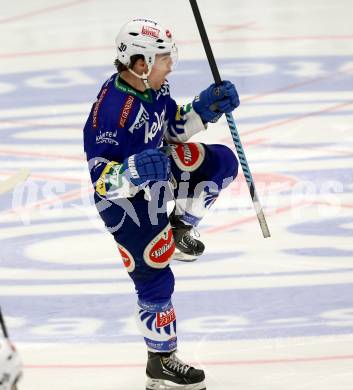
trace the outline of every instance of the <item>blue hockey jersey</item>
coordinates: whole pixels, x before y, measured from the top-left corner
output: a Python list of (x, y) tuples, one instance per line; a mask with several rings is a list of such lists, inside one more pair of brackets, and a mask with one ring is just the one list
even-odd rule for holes
[(193, 135), (206, 128), (199, 116), (193, 109), (191, 103), (182, 106), (178, 105), (170, 96), (169, 86), (166, 81), (159, 90), (148, 89), (143, 92), (137, 91), (128, 84), (116, 73), (109, 78), (103, 85), (92, 108), (84, 128), (84, 149), (88, 160), (92, 183), (98, 195), (104, 198), (118, 198), (134, 196), (141, 188), (130, 183), (122, 170), (122, 163), (128, 157), (144, 150), (158, 148), (164, 141), (168, 143), (178, 143), (185, 142)]

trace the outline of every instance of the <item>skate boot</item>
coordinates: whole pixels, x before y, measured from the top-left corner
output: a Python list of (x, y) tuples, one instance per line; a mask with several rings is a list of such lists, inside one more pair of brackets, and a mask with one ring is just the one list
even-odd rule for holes
[(191, 233), (193, 226), (185, 224), (184, 223), (179, 216), (175, 215), (175, 209), (169, 217), (172, 228), (173, 235), (176, 247), (176, 250), (172, 258), (175, 260), (189, 262), (195, 261), (204, 251), (205, 247), (203, 243), (192, 236)]
[(163, 353), (148, 352), (148, 359), (146, 371), (147, 377), (146, 390), (206, 390), (204, 371), (190, 366), (180, 360), (176, 357), (175, 352)]

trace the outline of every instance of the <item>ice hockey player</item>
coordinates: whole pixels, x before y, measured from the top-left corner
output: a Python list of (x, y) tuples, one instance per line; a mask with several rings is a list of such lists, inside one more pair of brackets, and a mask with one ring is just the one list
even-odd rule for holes
[[(181, 106), (172, 99), (166, 77), (171, 71), (177, 59), (177, 49), (170, 31), (153, 21), (145, 19), (135, 19), (122, 27), (116, 39), (117, 55), (115, 62), (117, 70), (103, 85), (92, 108), (84, 129), (84, 146), (95, 191), (94, 195), (97, 208), (107, 228), (113, 235), (127, 271), (134, 282), (138, 298), (136, 313), (137, 323), (146, 343), (148, 352), (146, 390), (174, 389), (193, 390), (206, 389), (204, 371), (190, 366), (177, 358), (176, 314), (171, 299), (174, 289), (174, 277), (169, 264), (173, 257), (186, 261), (193, 261), (204, 252), (204, 244), (191, 233), (222, 190), (237, 176), (238, 162), (232, 151), (224, 145), (209, 145), (187, 142), (194, 134), (207, 129), (208, 122), (216, 122), (223, 113), (232, 112), (239, 104), (238, 94), (233, 84), (227, 80), (218, 86), (213, 84), (199, 94), (191, 103)], [(165, 200), (175, 199), (174, 211), (168, 213)]]
[(3, 317), (0, 308), (0, 324), (2, 331), (2, 336), (0, 336), (0, 390), (17, 390), (17, 385), (22, 375), (22, 362), (16, 349), (9, 339), (7, 331)]

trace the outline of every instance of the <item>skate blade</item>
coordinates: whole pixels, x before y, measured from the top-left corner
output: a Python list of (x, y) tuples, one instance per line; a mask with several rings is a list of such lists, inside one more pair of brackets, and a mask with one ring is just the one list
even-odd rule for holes
[(185, 254), (185, 253), (179, 251), (175, 251), (173, 255), (172, 256), (172, 260), (180, 261), (185, 262), (191, 262), (196, 261), (198, 257), (194, 255)]
[(176, 384), (172, 382), (163, 380), (157, 379), (148, 378), (147, 381), (146, 386), (146, 390), (206, 390), (206, 385), (204, 381), (194, 384)]

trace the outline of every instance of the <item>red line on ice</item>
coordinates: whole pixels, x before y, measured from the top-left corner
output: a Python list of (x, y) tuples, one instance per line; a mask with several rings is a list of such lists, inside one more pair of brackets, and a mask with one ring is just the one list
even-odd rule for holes
[[(312, 40), (316, 41), (329, 40), (353, 40), (353, 35), (316, 35), (308, 36), (310, 35), (304, 36), (297, 35), (289, 36), (274, 36), (262, 37), (258, 36), (250, 37), (244, 37), (224, 39), (213, 39), (212, 42), (222, 43), (235, 42), (247, 42), (270, 41), (303, 41)], [(194, 39), (189, 41), (180, 41), (184, 43), (195, 43)]]
[(84, 195), (93, 192), (93, 188), (89, 187), (85, 188), (76, 190), (68, 191), (61, 195), (57, 195), (54, 199), (43, 199), (34, 203), (27, 205), (23, 207), (15, 208), (10, 209), (3, 212), (0, 215), (4, 215), (20, 213), (24, 213), (33, 210), (38, 209), (44, 206), (52, 205), (59, 202), (63, 202), (63, 203), (74, 200), (80, 199)]
[[(219, 226), (213, 227), (203, 230), (203, 233), (213, 233), (225, 230), (257, 219), (256, 215), (247, 217), (235, 220), (226, 224), (224, 224)], [(294, 205), (283, 207), (276, 210), (276, 211), (272, 213), (268, 213), (265, 215), (275, 215), (292, 210), (293, 209), (299, 207), (310, 204), (306, 201), (302, 201)]]
[(353, 101), (349, 101), (347, 102), (346, 102), (327, 107), (327, 108), (320, 110), (314, 111), (304, 114), (292, 117), (265, 125), (246, 131), (242, 133), (242, 137), (243, 136), (255, 133), (266, 130), (271, 129), (275, 127), (281, 126), (285, 124), (293, 122), (309, 117), (319, 115), (323, 113), (335, 111), (339, 109), (353, 104)]
[[(281, 213), (287, 212), (293, 209), (304, 206), (318, 205), (322, 205), (335, 207), (340, 208), (340, 207), (347, 208), (353, 208), (353, 205), (349, 204), (332, 204), (328, 202), (315, 201), (311, 202), (307, 201), (303, 201), (298, 203), (291, 206), (285, 206), (287, 207), (280, 208), (271, 213), (266, 213), (267, 216), (274, 216)], [(226, 224), (218, 226), (213, 227), (203, 230), (203, 233), (213, 233), (229, 229), (237, 226), (257, 219), (257, 216), (253, 216), (247, 217), (235, 220)]]
[(303, 86), (326, 80), (341, 75), (345, 75), (353, 71), (353, 68), (349, 68), (343, 71), (340, 71), (308, 80), (307, 80), (300, 82), (289, 84), (286, 86), (265, 92), (261, 93), (245, 98), (241, 99), (242, 102), (246, 102), (256, 100), (263, 97), (281, 92), (288, 91), (288, 90), (297, 88)]
[[(0, 119), (0, 123), (3, 124), (18, 124), (24, 126), (31, 126), (42, 127), (46, 128), (49, 126), (53, 126), (53, 124), (49, 123), (41, 123), (33, 121), (26, 120), (20, 119)], [(60, 127), (62, 126), (64, 132), (67, 128), (71, 127), (78, 131), (82, 131), (82, 128), (78, 127), (77, 123), (75, 124), (71, 124), (68, 123), (64, 124), (60, 124), (55, 126)]]
[[(353, 68), (349, 68), (343, 71), (339, 71), (328, 75), (315, 78), (301, 82), (290, 84), (286, 86), (251, 96), (240, 100), (243, 102), (247, 102), (257, 100), (267, 96), (277, 94), (275, 93), (283, 92), (303, 86), (327, 80), (335, 77), (340, 75), (344, 75), (353, 71)], [(277, 126), (281, 124), (287, 123), (288, 120), (278, 122), (274, 122), (274, 124), (270, 124), (266, 125), (266, 129), (272, 126)], [(230, 144), (234, 144), (228, 137), (221, 139), (220, 142), (224, 142)], [(242, 136), (249, 134), (254, 131), (261, 131), (258, 129), (262, 129), (262, 126), (260, 128), (248, 131), (243, 133)], [(297, 120), (302, 118), (305, 116), (298, 116), (300, 117), (290, 118), (292, 120)], [(349, 101), (348, 104), (352, 104)], [(314, 115), (312, 112), (310, 115)], [(307, 113), (306, 116), (310, 116)], [(315, 113), (319, 113), (319, 111)]]
[(112, 50), (114, 49), (113, 45), (109, 46), (92, 47), (72, 48), (59, 49), (51, 50), (46, 50), (27, 52), (20, 52), (10, 53), (0, 54), (0, 58), (13, 58), (17, 57), (36, 56), (42, 56), (54, 54), (73, 53), (85, 52), (105, 50)]
[(0, 24), (11, 23), (9, 22), (14, 22), (42, 14), (47, 13), (61, 9), (67, 8), (78, 4), (90, 1), (92, 0), (76, 0), (70, 2), (56, 5), (32, 11), (22, 14), (12, 16), (4, 19), (0, 19)]
[[(42, 181), (46, 180), (68, 182), (79, 183), (83, 183), (83, 180), (79, 178), (69, 177), (60, 176), (43, 174), (31, 173), (30, 175), (30, 179), (37, 179), (38, 181)], [(0, 172), (0, 176), (10, 176), (15, 172), (11, 171), (5, 171), (1, 170)]]
[[(230, 43), (242, 41), (247, 42), (270, 41), (289, 41), (314, 40), (312, 41), (321, 40), (353, 40), (353, 35), (339, 35), (337, 36), (304, 36), (282, 37), (261, 37), (245, 38), (219, 39), (215, 39), (211, 42), (218, 43)], [(90, 51), (113, 50), (113, 45), (103, 45), (105, 46), (87, 47), (82, 47), (48, 50), (21, 52), (6, 53), (0, 54), (0, 58), (8, 58), (30, 56), (39, 56), (55, 54), (80, 52), (85, 51)], [(182, 45), (198, 44), (201, 42), (198, 40), (186, 40), (184, 41), (177, 41), (177, 44)]]
[(38, 152), (34, 152), (24, 151), (9, 149), (0, 149), (0, 154), (14, 156), (39, 157), (38, 158), (60, 159), (67, 160), (84, 161), (84, 155), (80, 156), (68, 155), (67, 156), (58, 154), (53, 154)]
[(243, 29), (247, 29), (248, 27), (252, 26), (258, 22), (255, 21), (251, 21), (244, 23), (240, 24), (224, 25), (216, 25), (216, 28), (217, 26), (219, 32), (227, 32), (235, 30)]
[(347, 208), (353, 208), (353, 204), (336, 204), (327, 202), (319, 201), (315, 201), (310, 204), (318, 205), (322, 205), (335, 207), (340, 208), (340, 207)]

